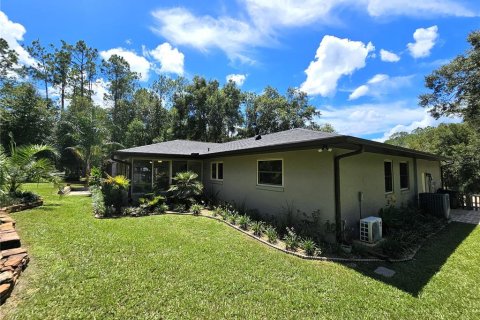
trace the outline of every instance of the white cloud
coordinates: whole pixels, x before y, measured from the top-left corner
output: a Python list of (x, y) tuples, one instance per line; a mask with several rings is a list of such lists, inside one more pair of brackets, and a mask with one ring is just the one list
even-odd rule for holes
[(396, 16), (400, 15), (409, 16), (447, 16), (470, 17), (478, 16), (479, 13), (471, 10), (459, 3), (454, 1), (444, 0), (424, 0), (416, 1), (394, 0), (367, 0), (367, 10), (370, 15), (375, 17), (384, 16)]
[(146, 58), (136, 54), (135, 52), (120, 47), (118, 48), (113, 48), (105, 51), (101, 51), (100, 55), (103, 59), (107, 60), (114, 54), (122, 57), (129, 63), (131, 71), (138, 73), (141, 81), (148, 81), (149, 77), (149, 73), (151, 65), (149, 61)]
[(410, 86), (413, 76), (404, 76), (390, 77), (385, 74), (377, 74), (373, 77), (367, 81), (367, 83), (356, 88), (349, 96), (349, 100), (354, 100), (359, 98), (363, 96), (372, 96), (376, 98), (379, 98), (388, 94), (393, 91), (403, 87)]
[(247, 75), (241, 74), (230, 74), (226, 76), (226, 81), (232, 81), (236, 83), (239, 87), (243, 85), (246, 79)]
[(427, 28), (419, 28), (414, 32), (413, 37), (415, 41), (414, 43), (408, 43), (407, 46), (410, 53), (412, 57), (416, 58), (420, 58), (429, 56), (431, 50), (435, 44), (438, 37), (438, 28), (435, 24), (434, 26)]
[(94, 93), (92, 97), (93, 103), (100, 106), (104, 108), (110, 107), (114, 106), (112, 101), (106, 101), (105, 102), (104, 97), (108, 92), (108, 88), (109, 82), (102, 78), (100, 78), (96, 80), (96, 81), (93, 85), (93, 89)]
[(195, 16), (188, 10), (181, 8), (174, 8), (163, 10), (157, 10), (152, 13), (158, 25), (151, 30), (177, 45), (185, 45), (193, 47), (203, 52), (207, 52), (211, 49), (221, 49), (232, 60), (239, 60), (243, 62), (254, 62), (249, 56), (249, 48), (257, 46), (266, 46), (269, 41), (267, 37), (259, 32), (247, 22), (227, 17), (221, 17), (217, 19), (210, 16)]
[(375, 49), (371, 43), (365, 44), (359, 41), (352, 41), (348, 39), (341, 39), (333, 36), (327, 35), (322, 40), (318, 48), (315, 56), (315, 60), (311, 62), (305, 71), (307, 78), (300, 88), (303, 91), (311, 95), (316, 95), (329, 96), (335, 93), (338, 81), (342, 76), (351, 74), (356, 70), (365, 67), (365, 61), (369, 53)]
[(160, 72), (170, 73), (174, 73), (179, 75), (183, 75), (184, 71), (184, 54), (177, 49), (172, 47), (168, 42), (158, 45), (155, 49), (148, 52), (150, 56), (151, 56), (161, 64)]
[(400, 59), (400, 57), (396, 54), (392, 52), (382, 49), (380, 51), (380, 56), (382, 61), (387, 62), (398, 62)]
[(8, 44), (11, 49), (15, 50), (18, 54), (19, 63), (23, 65), (31, 66), (36, 62), (25, 49), (18, 43), (23, 41), (23, 37), (26, 32), (25, 28), (22, 24), (16, 23), (10, 20), (9, 19), (4, 12), (0, 11), (0, 38), (4, 38)]

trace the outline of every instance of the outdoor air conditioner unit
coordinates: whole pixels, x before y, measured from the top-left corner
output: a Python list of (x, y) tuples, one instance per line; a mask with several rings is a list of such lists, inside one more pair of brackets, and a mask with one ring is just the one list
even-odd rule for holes
[(371, 216), (360, 220), (360, 241), (371, 243), (376, 243), (382, 239), (382, 219), (378, 217)]
[(450, 202), (448, 194), (428, 193), (419, 193), (419, 202), (420, 208), (428, 213), (439, 217), (443, 217), (448, 219), (450, 216)]

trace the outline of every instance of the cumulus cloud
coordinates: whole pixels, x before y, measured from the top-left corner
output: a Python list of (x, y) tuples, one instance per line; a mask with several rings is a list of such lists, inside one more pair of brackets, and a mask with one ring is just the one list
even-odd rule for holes
[(34, 65), (35, 61), (25, 49), (19, 43), (23, 41), (23, 37), (26, 32), (25, 28), (22, 24), (16, 23), (10, 20), (4, 12), (0, 11), (0, 38), (5, 39), (9, 46), (9, 47), (17, 52), (19, 61), (20, 64), (29, 66)]
[(309, 0), (280, 0), (276, 1), (264, 0), (239, 0), (240, 5), (246, 12), (240, 11), (238, 18), (225, 15), (214, 17), (207, 15), (196, 15), (183, 7), (176, 7), (151, 11), (156, 23), (151, 29), (171, 43), (177, 45), (187, 45), (203, 52), (207, 52), (212, 49), (218, 49), (224, 52), (230, 60), (238, 60), (242, 62), (253, 63), (252, 52), (254, 48), (276, 45), (284, 29), (304, 26), (314, 24), (318, 26), (343, 23), (338, 13), (347, 10), (365, 12), (372, 17), (395, 16), (461, 16), (466, 17), (479, 16), (479, 12), (470, 9), (458, 3), (448, 0), (429, 0), (404, 2), (404, 0)]
[(232, 60), (239, 60), (243, 62), (253, 62), (248, 53), (250, 47), (261, 46), (266, 46), (268, 42), (268, 37), (262, 34), (247, 22), (227, 17), (214, 18), (210, 16), (196, 16), (186, 9), (180, 8), (174, 8), (170, 9), (163, 9), (152, 12), (153, 17), (156, 19), (157, 25), (151, 29), (175, 45), (186, 45), (197, 49), (203, 52), (207, 52), (211, 49), (221, 49)]
[(392, 52), (382, 49), (380, 51), (380, 57), (382, 61), (387, 62), (398, 62), (400, 59), (399, 55), (396, 54)]
[(93, 89), (94, 93), (92, 97), (93, 103), (100, 106), (104, 108), (111, 107), (113, 107), (113, 102), (111, 101), (106, 101), (105, 102), (104, 97), (108, 92), (108, 90), (109, 82), (102, 78), (98, 78), (93, 85)]
[(246, 79), (247, 75), (241, 74), (230, 74), (226, 76), (226, 81), (232, 81), (236, 83), (238, 87), (239, 86), (242, 86)]
[(354, 100), (359, 98), (363, 96), (372, 96), (378, 98), (387, 95), (393, 91), (403, 87), (410, 86), (413, 76), (404, 76), (390, 77), (385, 74), (377, 74), (373, 77), (367, 81), (367, 83), (356, 88), (349, 96), (349, 100)]
[(158, 45), (155, 49), (148, 52), (148, 54), (160, 63), (161, 67), (159, 71), (161, 72), (178, 74), (179, 75), (183, 75), (184, 71), (184, 54), (177, 49), (172, 47), (168, 42)]
[(135, 52), (120, 47), (118, 48), (113, 48), (105, 51), (101, 51), (100, 55), (103, 59), (108, 60), (113, 54), (120, 56), (126, 60), (129, 64), (132, 71), (138, 73), (141, 81), (147, 82), (149, 78), (149, 73), (151, 65), (149, 61), (144, 57), (139, 55)]
[(415, 41), (414, 43), (408, 43), (407, 46), (410, 53), (412, 57), (416, 58), (420, 58), (429, 56), (431, 50), (435, 44), (438, 37), (438, 28), (435, 24), (434, 26), (427, 28), (419, 28), (414, 32), (413, 37)]
[(308, 94), (313, 95), (329, 96), (335, 93), (338, 81), (342, 76), (352, 74), (355, 70), (363, 68), (368, 54), (374, 50), (374, 46), (371, 43), (365, 44), (359, 41), (354, 41), (347, 39), (342, 39), (328, 35), (323, 37), (315, 56), (315, 60), (311, 62), (305, 72), (307, 76), (306, 80), (301, 85), (300, 89)]

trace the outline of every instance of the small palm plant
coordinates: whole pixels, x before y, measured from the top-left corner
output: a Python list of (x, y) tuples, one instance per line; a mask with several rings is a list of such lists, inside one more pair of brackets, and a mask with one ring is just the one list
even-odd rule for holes
[(289, 250), (295, 251), (298, 247), (300, 243), (300, 238), (295, 232), (293, 228), (287, 228), (286, 230), (287, 232), (285, 236), (284, 235), (285, 246), (286, 244), (286, 249)]
[(53, 161), (47, 155), (49, 154), (55, 157), (58, 155), (56, 150), (52, 147), (48, 145), (26, 145), (17, 147), (12, 141), (9, 154), (6, 153), (4, 149), (0, 146), (0, 188), (6, 192), (13, 194), (18, 191), (23, 183), (30, 181), (39, 181), (43, 180), (55, 182), (58, 178)]
[(201, 211), (204, 208), (199, 204), (193, 204), (190, 209), (192, 211), (193, 215), (197, 216), (200, 215)]
[(241, 229), (246, 230), (248, 230), (249, 225), (251, 221), (250, 217), (249, 217), (246, 215), (241, 215), (239, 219), (238, 218), (238, 223)]
[(189, 171), (185, 172), (180, 172), (172, 179), (176, 182), (169, 189), (168, 191), (171, 195), (172, 199), (176, 202), (185, 205), (188, 209), (195, 202), (195, 198), (201, 194), (203, 190), (203, 186), (201, 182), (197, 180), (198, 176), (196, 173)]

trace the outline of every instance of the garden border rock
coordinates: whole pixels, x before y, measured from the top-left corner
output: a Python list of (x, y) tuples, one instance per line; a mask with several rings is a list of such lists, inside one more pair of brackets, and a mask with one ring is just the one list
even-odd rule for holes
[(43, 199), (39, 199), (39, 200), (33, 202), (18, 204), (0, 208), (0, 214), (3, 213), (12, 213), (34, 208), (43, 205)]
[(20, 239), (15, 229), (15, 219), (14, 221), (8, 213), (0, 213), (0, 226), (4, 226), (0, 230), (0, 244), (3, 250), (0, 251), (0, 305), (4, 303), (11, 294), (21, 274), (28, 264), (29, 260), (30, 260), (26, 249), (20, 246)]
[[(403, 258), (396, 259), (384, 258), (344, 258), (336, 257), (314, 256), (309, 256), (298, 252), (287, 250), (258, 237), (251, 233), (227, 221), (215, 216), (201, 214), (196, 216), (192, 213), (181, 213), (172, 211), (168, 211), (160, 215), (182, 215), (203, 217), (222, 222), (250, 237), (270, 247), (287, 254), (295, 256), (302, 259), (309, 260), (339, 262), (347, 263), (352, 262), (387, 262), (394, 263), (407, 262), (413, 260), (417, 253), (422, 248), (426, 241), (437, 234), (445, 228), (446, 224), (442, 226), (437, 230), (427, 235), (419, 245), (414, 248), (410, 254)], [(97, 218), (119, 218), (123, 216), (105, 217), (96, 217)]]

